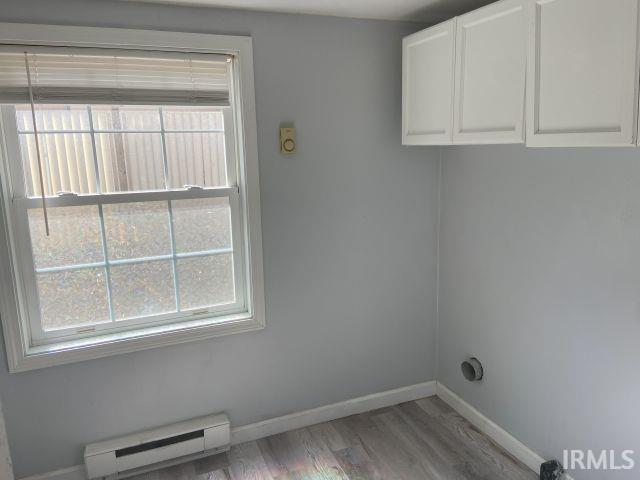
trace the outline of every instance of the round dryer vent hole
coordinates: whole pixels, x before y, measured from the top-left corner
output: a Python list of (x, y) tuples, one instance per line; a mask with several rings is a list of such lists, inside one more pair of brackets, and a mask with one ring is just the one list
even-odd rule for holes
[(461, 366), (462, 373), (466, 380), (473, 382), (477, 382), (483, 379), (483, 368), (481, 363), (476, 357), (472, 357), (462, 363)]

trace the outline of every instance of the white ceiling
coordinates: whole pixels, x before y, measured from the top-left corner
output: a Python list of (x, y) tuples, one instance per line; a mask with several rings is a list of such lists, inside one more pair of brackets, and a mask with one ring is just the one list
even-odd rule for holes
[(193, 5), (274, 12), (280, 12), (324, 15), (355, 18), (414, 21), (419, 22), (432, 22), (439, 21), (488, 3), (493, 0), (141, 0), (156, 3), (166, 3), (180, 5)]

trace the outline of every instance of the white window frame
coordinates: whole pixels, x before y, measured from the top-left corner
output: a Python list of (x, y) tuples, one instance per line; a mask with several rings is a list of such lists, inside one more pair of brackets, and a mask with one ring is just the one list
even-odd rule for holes
[(237, 164), (230, 171), (230, 187), (190, 191), (191, 190), (144, 193), (125, 193), (71, 197), (54, 197), (47, 200), (50, 206), (76, 205), (83, 200), (94, 205), (99, 195), (101, 203), (137, 201), (144, 194), (144, 201), (195, 198), (228, 197), (240, 213), (232, 226), (233, 250), (244, 254), (234, 256), (234, 269), (242, 269), (244, 276), (242, 284), (236, 282), (237, 302), (226, 311), (190, 311), (178, 320), (174, 314), (166, 323), (156, 322), (127, 330), (73, 336), (70, 340), (51, 342), (42, 341), (42, 335), (33, 336), (34, 296), (33, 274), (24, 276), (24, 258), (28, 258), (27, 271), (34, 271), (29, 245), (15, 240), (27, 238), (26, 215), (15, 214), (38, 199), (18, 199), (25, 205), (15, 205), (10, 175), (15, 174), (18, 148), (15, 123), (7, 120), (13, 109), (4, 106), (0, 123), (0, 311), (10, 372), (17, 372), (235, 333), (258, 330), (265, 327), (260, 206), (252, 48), (252, 39), (247, 37), (121, 29), (0, 23), (0, 44), (80, 47), (219, 54), (232, 55), (234, 72), (231, 93), (237, 92), (225, 117), (225, 131), (237, 133), (226, 137), (233, 142), (227, 150), (235, 153)]
[[(29, 309), (28, 314), (31, 344), (37, 346), (95, 336), (100, 332), (110, 332), (130, 330), (146, 324), (168, 324), (200, 317), (214, 316), (224, 319), (225, 315), (237, 314), (245, 312), (244, 237), (236, 168), (235, 141), (231, 107), (210, 107), (222, 114), (224, 121), (224, 130), (217, 130), (225, 134), (226, 166), (228, 186), (196, 189), (169, 189), (160, 191), (124, 192), (50, 196), (46, 200), (48, 208), (91, 206), (98, 206), (100, 229), (103, 236), (105, 225), (103, 210), (105, 205), (156, 202), (168, 202), (167, 207), (177, 200), (228, 198), (231, 217), (232, 246), (204, 252), (177, 253), (171, 240), (171, 253), (155, 257), (115, 260), (109, 258), (105, 241), (103, 241), (103, 254), (106, 261), (80, 265), (68, 265), (37, 270), (33, 260), (28, 218), (28, 211), (42, 209), (42, 199), (37, 196), (28, 197), (25, 187), (26, 183), (18, 138), (20, 134), (16, 128), (16, 114), (14, 105), (0, 106), (9, 160), (7, 177), (10, 181), (9, 198), (13, 199), (11, 207), (14, 215), (16, 237), (24, 240), (17, 244), (16, 251), (24, 280), (24, 296)], [(110, 322), (63, 328), (47, 331), (43, 328), (40, 317), (38, 291), (33, 272), (45, 272), (78, 271), (85, 268), (104, 269), (108, 294)], [(176, 308), (175, 312), (122, 319), (114, 317), (114, 307), (111, 300), (112, 288), (109, 279), (111, 268), (120, 265), (151, 263), (160, 260), (171, 261), (174, 279)], [(233, 252), (233, 264), (235, 302), (204, 308), (180, 309), (177, 264), (180, 258), (205, 257)], [(165, 134), (174, 132), (164, 129), (162, 106), (157, 106), (160, 127), (157, 131), (146, 129), (145, 133), (158, 133), (161, 138), (165, 183), (169, 184)], [(137, 130), (96, 130), (90, 118), (89, 129), (81, 132), (89, 135), (93, 149), (94, 163), (98, 161), (95, 137), (100, 134), (117, 132), (127, 134), (140, 132)], [(172, 208), (167, 208), (170, 239), (174, 239), (174, 230)], [(96, 191), (101, 191), (99, 169), (96, 165)], [(89, 119), (91, 105), (87, 105), (85, 111)], [(38, 135), (47, 135), (47, 131), (39, 130)], [(80, 130), (66, 131), (77, 134)], [(34, 134), (33, 130), (21, 134)], [(184, 132), (200, 132), (192, 129)]]

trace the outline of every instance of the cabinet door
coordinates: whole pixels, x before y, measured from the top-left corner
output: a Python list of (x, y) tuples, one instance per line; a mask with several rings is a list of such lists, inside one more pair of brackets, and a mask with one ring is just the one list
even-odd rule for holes
[(455, 19), (454, 19), (404, 38), (403, 43), (403, 141), (404, 145), (435, 145), (450, 144), (452, 140), (452, 107), (455, 31)]
[(464, 143), (524, 143), (524, 110), (525, 100), (527, 8), (524, 0), (505, 0), (458, 17), (456, 31), (456, 63), (453, 142), (457, 144)]
[(637, 133), (638, 51), (637, 47), (638, 25), (638, 0), (530, 0), (530, 15), (527, 111), (527, 146), (586, 146), (635, 145)]

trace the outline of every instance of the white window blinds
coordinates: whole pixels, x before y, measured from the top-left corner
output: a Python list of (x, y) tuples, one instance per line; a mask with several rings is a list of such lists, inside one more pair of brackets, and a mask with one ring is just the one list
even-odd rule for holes
[(63, 103), (122, 104), (187, 105), (191, 104), (225, 106), (229, 104), (230, 56), (213, 54), (192, 54), (168, 52), (158, 52), (56, 47), (13, 47), (0, 47), (0, 103), (29, 103), (28, 80), (25, 65), (25, 51), (27, 55), (33, 88), (34, 100), (38, 103)]

